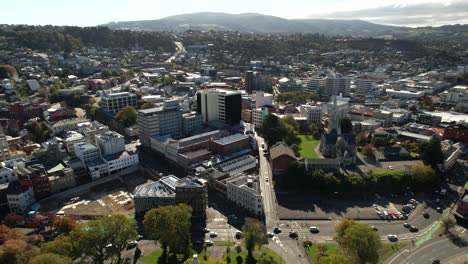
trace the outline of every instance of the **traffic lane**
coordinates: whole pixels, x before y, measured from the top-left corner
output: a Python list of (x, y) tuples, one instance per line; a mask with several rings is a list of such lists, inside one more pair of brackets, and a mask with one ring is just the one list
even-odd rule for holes
[[(445, 239), (428, 245), (426, 246), (422, 246), (421, 249), (411, 253), (407, 255), (405, 254), (402, 255), (399, 260), (403, 260), (407, 261), (411, 263), (431, 263), (431, 261), (435, 259), (444, 260), (461, 253), (466, 252), (467, 248), (466, 246), (461, 246), (454, 243), (447, 239)], [(402, 263), (397, 261), (392, 263)]]
[(394, 257), (384, 263), (390, 264), (407, 263), (431, 263), (432, 259), (437, 259), (442, 260), (447, 259), (453, 256), (467, 251), (467, 245), (466, 241), (468, 238), (467, 234), (460, 235), (461, 242), (455, 242), (453, 238), (439, 237), (437, 236), (420, 246), (416, 248), (412, 246), (401, 251)]

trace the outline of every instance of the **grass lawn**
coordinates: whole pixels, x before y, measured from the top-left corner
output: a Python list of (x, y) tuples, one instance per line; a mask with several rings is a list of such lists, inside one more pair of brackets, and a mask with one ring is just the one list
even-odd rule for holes
[[(317, 244), (313, 244), (312, 246), (306, 249), (306, 251), (308, 255), (311, 262), (312, 263), (316, 262), (316, 259), (319, 254)], [(327, 246), (327, 249), (326, 254), (332, 254), (336, 252), (338, 248), (338, 245), (334, 244), (325, 245)]]
[[(398, 251), (400, 249), (406, 246), (408, 244), (402, 243), (398, 243), (396, 244), (384, 244), (382, 249), (379, 252), (380, 258), (379, 263), (382, 263), (392, 255)], [(319, 253), (318, 249), (317, 244), (313, 244), (310, 248), (306, 249), (306, 251), (311, 262), (314, 263)], [(339, 246), (335, 244), (328, 244), (327, 247), (326, 255), (335, 253), (339, 250)]]
[(395, 169), (393, 170), (385, 168), (381, 168), (377, 169), (373, 169), (370, 171), (372, 171), (374, 175), (379, 176), (393, 175), (398, 176), (404, 176), (406, 173), (406, 171), (402, 170), (397, 170)]
[[(164, 262), (162, 258), (163, 251), (162, 249), (158, 249), (148, 255), (140, 257), (138, 261), (139, 261), (146, 264), (182, 264), (185, 260), (183, 259), (183, 255), (178, 255), (170, 254), (168, 258), (167, 262)], [(199, 257), (199, 259), (203, 259), (205, 254), (204, 250), (200, 253), (197, 253)]]
[(319, 143), (320, 140), (317, 140), (312, 137), (314, 136), (308, 135), (299, 135), (300, 141), (301, 139), (299, 154), (300, 152), (300, 159), (306, 158), (310, 159), (314, 159), (318, 158), (318, 156), (315, 151), (315, 149)]
[[(276, 253), (270, 249), (265, 247), (263, 247), (259, 250), (254, 251), (253, 255), (254, 259), (250, 261), (248, 261), (247, 257), (248, 251), (244, 248), (241, 249), (243, 250), (239, 253), (235, 252), (235, 248), (231, 248), (230, 256), (231, 262), (229, 263), (236, 263), (242, 264), (240, 263), (249, 264), (255, 264), (261, 255), (264, 253), (271, 256), (279, 263), (284, 264), (284, 262), (280, 256)], [(228, 254), (224, 252), (223, 259), (227, 261)]]
[[(399, 250), (407, 245), (406, 243), (398, 243), (394, 244), (385, 244), (380, 254), (380, 258), (379, 263), (384, 263), (388, 258)], [(393, 245), (393, 249), (392, 247)]]
[[(259, 250), (254, 250), (254, 259), (248, 263), (247, 258), (247, 251), (244, 246), (239, 254), (236, 252), (234, 247), (235, 243), (231, 243), (231, 251), (230, 255), (231, 259), (231, 263), (255, 264), (261, 255), (264, 253), (273, 257), (278, 263), (285, 264), (281, 257), (276, 253), (268, 248), (263, 247)], [(182, 255), (176, 255), (171, 254), (168, 258), (168, 262), (164, 262), (162, 258), (163, 249), (159, 249), (146, 256), (139, 257), (139, 261), (146, 264), (181, 264), (185, 261)], [(203, 260), (205, 255), (205, 251), (201, 251), (203, 252), (197, 253), (200, 260)], [(214, 246), (227, 246), (228, 243), (217, 242)], [(227, 253), (224, 253), (223, 258), (225, 261), (227, 258)], [(242, 262), (237, 262), (238, 257), (242, 258)], [(209, 253), (209, 247), (208, 250)]]

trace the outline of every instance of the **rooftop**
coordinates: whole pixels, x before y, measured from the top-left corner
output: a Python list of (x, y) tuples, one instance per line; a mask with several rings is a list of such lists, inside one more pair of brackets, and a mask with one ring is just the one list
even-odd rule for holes
[(231, 144), (237, 142), (241, 140), (248, 139), (249, 137), (245, 135), (239, 133), (237, 134), (231, 135), (214, 141), (214, 143), (216, 143), (222, 145), (226, 145)]

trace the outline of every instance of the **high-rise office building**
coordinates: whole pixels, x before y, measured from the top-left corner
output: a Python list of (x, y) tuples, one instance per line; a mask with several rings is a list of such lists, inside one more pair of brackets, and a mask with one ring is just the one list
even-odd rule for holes
[(323, 78), (317, 77), (316, 78), (312, 78), (307, 84), (307, 87), (306, 92), (309, 92), (320, 93), (324, 90), (326, 79), (327, 78)]
[(252, 71), (247, 71), (245, 74), (245, 90), (248, 94), (252, 94), (253, 91), (265, 91), (266, 81), (260, 72)]
[(141, 110), (138, 111), (138, 125), (140, 133), (140, 138), (141, 144), (148, 146), (150, 145), (150, 138), (155, 137), (166, 135), (175, 136), (180, 136), (182, 132), (182, 115), (179, 106), (178, 100), (169, 100), (165, 101), (163, 106), (159, 107)]
[(351, 79), (346, 77), (336, 76), (334, 77), (330, 77), (326, 79), (325, 83), (325, 87), (323, 95), (328, 96), (339, 95), (340, 93), (344, 96), (349, 96), (350, 92), (350, 87)]
[(210, 90), (204, 90), (200, 91), (197, 95), (197, 112), (201, 114), (205, 123), (213, 121), (220, 121), (224, 123), (232, 125), (238, 123), (241, 119), (241, 105), (242, 101), (240, 92), (230, 90), (214, 89)]
[(361, 95), (363, 96), (371, 94), (372, 91), (374, 87), (375, 82), (373, 80), (367, 79), (359, 79), (357, 80), (356, 81), (356, 95)]
[(123, 108), (127, 106), (132, 106), (136, 108), (137, 108), (137, 96), (134, 94), (128, 92), (110, 93), (104, 92), (101, 97), (102, 107), (103, 110), (108, 113), (112, 114), (116, 114)]

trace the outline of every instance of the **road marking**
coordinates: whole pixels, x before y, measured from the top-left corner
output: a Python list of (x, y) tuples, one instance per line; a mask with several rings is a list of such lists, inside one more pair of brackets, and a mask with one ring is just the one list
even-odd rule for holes
[(404, 250), (390, 261), (387, 263), (390, 264), (398, 258), (401, 256), (399, 255), (405, 254), (403, 253), (408, 252), (411, 250), (406, 249)]

